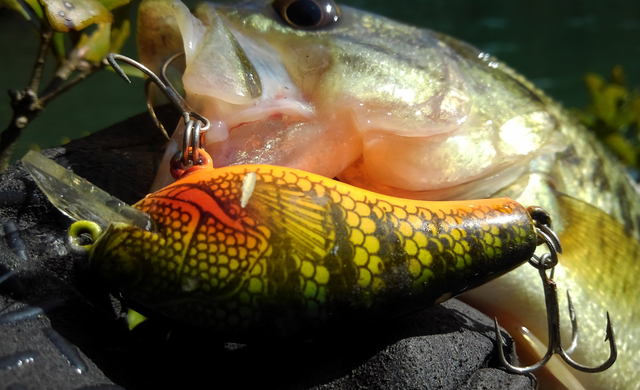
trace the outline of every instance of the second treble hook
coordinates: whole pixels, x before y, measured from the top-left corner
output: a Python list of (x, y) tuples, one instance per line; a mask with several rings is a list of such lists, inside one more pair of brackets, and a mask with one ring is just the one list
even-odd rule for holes
[[(549, 252), (539, 256), (534, 255), (529, 263), (538, 270), (543, 284), (547, 317), (549, 340), (546, 353), (537, 363), (526, 367), (518, 367), (511, 364), (506, 360), (503, 349), (503, 340), (500, 334), (498, 321), (494, 318), (496, 339), (498, 343), (498, 352), (500, 361), (509, 371), (522, 374), (531, 372), (544, 366), (551, 358), (555, 354), (559, 355), (569, 366), (579, 371), (590, 373), (596, 373), (604, 371), (613, 365), (617, 358), (617, 348), (613, 328), (607, 311), (607, 320), (605, 341), (609, 341), (610, 354), (607, 360), (598, 366), (592, 367), (578, 363), (569, 357), (568, 353), (574, 349), (577, 342), (578, 334), (575, 310), (567, 291), (572, 327), (572, 338), (571, 347), (567, 350), (563, 349), (560, 331), (560, 314), (556, 284), (553, 279), (553, 271), (558, 262), (558, 253), (561, 253), (561, 246), (558, 238), (551, 228), (551, 220), (544, 210), (537, 208), (529, 208), (528, 210), (534, 221), (540, 241), (547, 246)], [(551, 270), (551, 278), (547, 274), (547, 270)]]

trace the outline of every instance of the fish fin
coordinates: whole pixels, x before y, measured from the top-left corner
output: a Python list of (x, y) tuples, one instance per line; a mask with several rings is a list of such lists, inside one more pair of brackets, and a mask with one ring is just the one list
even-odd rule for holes
[(330, 243), (335, 235), (333, 222), (331, 217), (332, 211), (329, 203), (323, 204), (306, 195), (300, 190), (293, 188), (289, 189), (283, 188), (274, 192), (271, 187), (262, 188), (256, 185), (251, 198), (247, 204), (246, 208), (255, 207), (252, 205), (259, 205), (255, 211), (251, 213), (263, 224), (273, 231), (287, 230), (286, 236), (290, 241), (287, 245), (291, 252), (301, 257), (309, 257), (319, 260), (325, 256)]
[[(622, 260), (631, 258), (640, 260), (640, 243), (629, 234), (621, 223), (605, 212), (594, 206), (564, 194), (559, 194), (556, 196), (560, 217), (565, 227), (564, 231), (559, 235), (563, 248), (567, 253), (561, 257), (561, 261), (566, 264), (580, 263), (586, 259), (596, 260), (613, 258)], [(609, 268), (617, 267), (618, 263), (603, 262), (597, 261), (600, 265), (605, 266), (611, 273), (618, 273), (614, 270)], [(595, 260), (588, 263), (595, 263)]]

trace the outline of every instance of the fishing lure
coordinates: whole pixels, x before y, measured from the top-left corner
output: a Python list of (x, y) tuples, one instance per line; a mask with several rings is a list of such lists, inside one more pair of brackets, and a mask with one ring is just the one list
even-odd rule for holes
[[(76, 240), (86, 230), (96, 239), (88, 248), (90, 267), (132, 304), (158, 314), (241, 338), (287, 337), (308, 338), (343, 325), (401, 316), (445, 300), (502, 275), (527, 261), (539, 270), (545, 287), (550, 336), (548, 352), (539, 364), (522, 368), (509, 365), (499, 347), (499, 358), (510, 371), (529, 372), (543, 366), (553, 354), (559, 354), (570, 366), (585, 372), (600, 372), (614, 364), (617, 354), (613, 332), (609, 318), (606, 331), (612, 353), (601, 366), (587, 367), (571, 361), (562, 347), (559, 335), (559, 313), (553, 271), (561, 249), (547, 213), (536, 207), (526, 208), (508, 198), (452, 202), (428, 202), (396, 198), (362, 190), (347, 184), (295, 169), (262, 165), (233, 166), (213, 170), (210, 157), (199, 147), (201, 123), (194, 124), (188, 109), (183, 109), (186, 127), (183, 149), (175, 155), (171, 170), (179, 181), (144, 198), (133, 207), (148, 215), (155, 225), (147, 228), (124, 222), (111, 222), (103, 233), (98, 225), (84, 221), (73, 224), (70, 235)], [(539, 244), (546, 244), (550, 252), (538, 257), (534, 252)], [(573, 335), (577, 338), (577, 325), (573, 322)], [(501, 340), (496, 321), (496, 338)], [(118, 69), (113, 56), (109, 60)], [(156, 76), (153, 82), (164, 83)], [(183, 101), (179, 106), (189, 108)]]
[(384, 196), (360, 190), (349, 185), (294, 169), (259, 165), (200, 170), (145, 198), (134, 206), (154, 219), (159, 231), (150, 232), (124, 224), (112, 224), (90, 248), (90, 267), (130, 299), (166, 316), (221, 332), (287, 337), (294, 336), (308, 337), (318, 328), (338, 326), (356, 320), (396, 317), (445, 300), (486, 282), (518, 266), (532, 257), (537, 243), (537, 236), (533, 221), (525, 208), (508, 198), (457, 202), (422, 202)]

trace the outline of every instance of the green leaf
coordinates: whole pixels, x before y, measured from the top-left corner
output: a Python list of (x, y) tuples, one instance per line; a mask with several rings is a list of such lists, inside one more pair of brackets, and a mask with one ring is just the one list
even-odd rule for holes
[(613, 68), (611, 75), (611, 80), (612, 84), (616, 84), (618, 85), (625, 86), (626, 84), (626, 75), (622, 66), (618, 65)]
[(620, 101), (625, 101), (627, 94), (627, 90), (623, 87), (615, 84), (611, 84), (604, 87), (593, 95), (593, 101), (598, 117), (605, 121), (608, 124), (613, 126), (618, 113), (618, 108), (620, 105)]
[(126, 316), (126, 320), (129, 326), (129, 329), (132, 330), (137, 326), (148, 319), (146, 317), (139, 313), (129, 308)]
[(96, 0), (40, 0), (45, 7), (47, 13), (47, 17), (52, 27), (55, 31), (64, 32), (71, 30), (79, 31), (90, 25), (97, 23), (110, 23), (114, 20), (108, 9)]
[(60, 32), (54, 32), (52, 39), (52, 45), (53, 51), (57, 61), (59, 64), (63, 63), (66, 59), (65, 45), (64, 40), (64, 34)]
[(43, 19), (43, 13), (42, 8), (40, 4), (37, 0), (0, 0), (0, 7), (4, 7), (12, 9), (22, 14), (24, 18), (28, 20), (34, 22), (38, 21), (33, 19)]
[(637, 156), (635, 151), (629, 141), (619, 134), (610, 134), (604, 141), (607, 146), (628, 166), (635, 166), (637, 162)]
[(131, 24), (129, 20), (124, 20), (119, 28), (115, 28), (115, 27), (111, 29), (111, 52), (115, 53), (119, 53), (122, 47), (130, 35), (131, 29)]
[(605, 83), (603, 78), (599, 75), (595, 73), (587, 73), (585, 76), (585, 82), (587, 86), (587, 87), (592, 94), (598, 92), (602, 87)]
[(127, 4), (132, 0), (97, 0), (108, 10), (112, 10)]
[(97, 29), (89, 36), (83, 33), (77, 46), (81, 50), (87, 50), (84, 58), (88, 61), (95, 63), (100, 63), (105, 56), (110, 52), (111, 44), (110, 36), (111, 36), (111, 23), (99, 23)]
[(44, 13), (41, 5), (39, 1), (37, 0), (24, 0), (31, 8), (36, 14), (39, 19), (43, 19), (44, 17)]
[(627, 98), (620, 106), (617, 115), (613, 120), (612, 125), (616, 128), (620, 128), (627, 127), (637, 121), (640, 114), (640, 98)]

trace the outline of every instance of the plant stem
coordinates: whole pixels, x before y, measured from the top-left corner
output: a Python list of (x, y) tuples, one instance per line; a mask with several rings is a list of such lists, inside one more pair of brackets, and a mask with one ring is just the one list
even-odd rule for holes
[(42, 97), (37, 97), (47, 52), (54, 32), (49, 25), (43, 25), (41, 32), (41, 44), (28, 87), (22, 91), (9, 91), (13, 113), (12, 119), (8, 126), (0, 135), (0, 173), (6, 172), (17, 141), (22, 131), (32, 120), (36, 118), (49, 102), (70, 89), (105, 66), (103, 64), (85, 66), (80, 74), (68, 82), (64, 83), (67, 79), (83, 60), (81, 56), (72, 56), (59, 67), (55, 77), (44, 90)]
[(70, 89), (80, 82), (84, 80), (95, 73), (103, 68), (103, 66), (93, 66), (88, 70), (83, 72), (71, 80), (46, 94), (39, 99), (40, 104), (44, 107), (52, 100)]
[(37, 93), (37, 92), (41, 79), (47, 52), (49, 48), (49, 44), (53, 35), (53, 31), (48, 24), (43, 24), (41, 32), (41, 42), (37, 59), (36, 59), (28, 89), (29, 89)]
[(11, 121), (6, 129), (0, 135), (0, 173), (6, 171), (17, 140), (21, 133), (22, 129), (24, 129), (30, 121), (34, 119), (43, 108), (40, 103), (35, 92), (29, 89), (22, 91), (9, 91), (12, 100), (11, 105), (14, 113)]
[(22, 131), (38, 114), (44, 108), (38, 98), (37, 92), (41, 79), (47, 52), (49, 48), (49, 44), (53, 35), (53, 31), (47, 23), (43, 23), (41, 28), (39, 53), (36, 60), (28, 87), (22, 91), (8, 91), (11, 98), (11, 105), (14, 113), (11, 121), (6, 129), (0, 135), (0, 173), (3, 173), (7, 168), (16, 143)]

